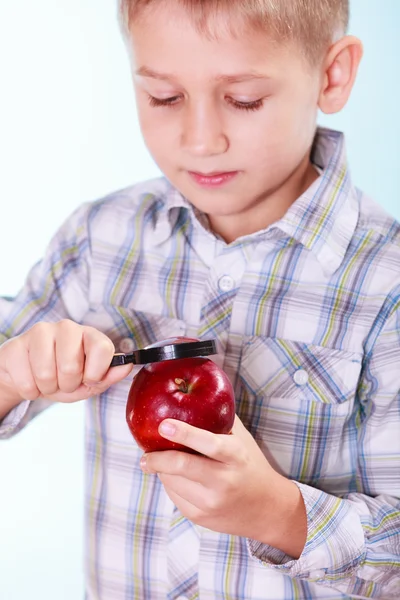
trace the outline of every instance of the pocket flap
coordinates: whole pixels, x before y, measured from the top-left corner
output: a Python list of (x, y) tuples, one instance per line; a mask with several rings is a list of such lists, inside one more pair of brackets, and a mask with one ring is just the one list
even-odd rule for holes
[(349, 400), (355, 394), (361, 369), (362, 360), (361, 356), (355, 353), (300, 342), (281, 339), (263, 337), (249, 338), (243, 349), (242, 366), (243, 375), (247, 384), (256, 395), (262, 394), (266, 397), (297, 398), (328, 404), (341, 404)]

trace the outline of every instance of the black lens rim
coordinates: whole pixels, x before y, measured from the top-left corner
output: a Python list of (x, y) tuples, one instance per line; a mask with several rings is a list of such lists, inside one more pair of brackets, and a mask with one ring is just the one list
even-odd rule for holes
[(110, 366), (120, 366), (126, 364), (132, 363), (137, 365), (141, 365), (159, 362), (169, 360), (173, 360), (187, 358), (204, 357), (217, 354), (216, 344), (215, 340), (201, 340), (194, 342), (185, 342), (149, 348), (140, 349), (128, 354), (117, 354), (114, 356)]

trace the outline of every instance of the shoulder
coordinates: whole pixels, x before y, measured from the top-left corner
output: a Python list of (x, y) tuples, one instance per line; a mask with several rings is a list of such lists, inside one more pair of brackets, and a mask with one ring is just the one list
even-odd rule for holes
[(360, 200), (360, 209), (358, 225), (358, 229), (364, 233), (369, 232), (378, 241), (392, 243), (400, 249), (400, 223), (375, 201), (361, 191), (357, 190)]
[(116, 213), (134, 215), (139, 211), (145, 211), (154, 207), (160, 208), (164, 204), (169, 190), (171, 186), (164, 177), (161, 177), (137, 183), (128, 187), (111, 193), (91, 203), (86, 204), (92, 218), (98, 215)]
[(110, 193), (101, 198), (81, 204), (69, 217), (59, 231), (59, 236), (67, 233), (81, 238), (114, 237), (117, 241), (127, 228), (137, 227), (140, 220), (140, 228), (144, 222), (154, 222), (157, 216), (166, 205), (171, 186), (164, 177), (157, 178), (137, 183), (128, 187)]
[[(373, 330), (379, 330), (394, 311), (398, 311), (400, 299), (400, 223), (382, 207), (368, 196), (357, 190), (359, 205), (359, 211), (358, 220), (343, 267), (343, 272), (350, 273), (353, 288), (362, 291), (364, 299), (369, 298), (375, 307), (372, 312), (375, 316), (375, 323)], [(363, 301), (365, 309), (371, 305)]]
[(357, 225), (354, 233), (353, 240), (356, 246), (360, 247), (362, 243), (365, 252), (369, 252), (371, 261), (373, 261), (375, 256), (379, 260), (384, 260), (386, 267), (391, 270), (392, 269), (398, 278), (400, 275), (400, 223), (375, 201), (359, 190), (356, 191), (359, 199), (359, 216)]
[(95, 200), (89, 201), (83, 203), (75, 209), (67, 220), (77, 223), (82, 222), (82, 220), (89, 220), (117, 213), (123, 213), (133, 215), (143, 208), (150, 208), (153, 206), (160, 208), (164, 205), (169, 191), (171, 190), (171, 186), (165, 177), (160, 177), (134, 184), (128, 187), (115, 191)]

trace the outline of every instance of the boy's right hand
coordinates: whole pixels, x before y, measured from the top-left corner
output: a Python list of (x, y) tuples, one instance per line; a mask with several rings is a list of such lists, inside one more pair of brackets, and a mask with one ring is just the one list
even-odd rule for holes
[(7, 391), (8, 398), (15, 397), (16, 401), (35, 400), (40, 397), (58, 402), (75, 402), (103, 392), (112, 385), (125, 378), (133, 368), (132, 364), (110, 368), (110, 364), (115, 351), (114, 345), (106, 335), (91, 327), (79, 325), (70, 320), (64, 320), (54, 323), (40, 322), (22, 334), (9, 340), (0, 346), (0, 385)]

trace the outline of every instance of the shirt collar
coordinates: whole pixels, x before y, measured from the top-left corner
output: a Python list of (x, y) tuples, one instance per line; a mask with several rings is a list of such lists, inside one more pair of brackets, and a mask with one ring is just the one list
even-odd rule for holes
[(209, 235), (213, 236), (212, 232), (209, 231), (208, 220), (207, 216), (196, 209), (167, 179), (163, 178), (164, 188), (162, 196), (162, 200), (156, 213), (155, 230), (155, 242), (158, 246), (169, 238), (178, 219), (182, 208), (185, 209), (189, 217), (195, 225), (203, 228)]
[(161, 177), (162, 186), (158, 193), (155, 194), (157, 198), (157, 204), (154, 216), (154, 241), (155, 245), (163, 244), (171, 235), (174, 226), (178, 218), (181, 207), (189, 208), (190, 204), (170, 183), (165, 177)]
[[(352, 184), (347, 164), (344, 135), (340, 132), (318, 127), (313, 145), (312, 162), (323, 171), (320, 176), (291, 206), (282, 219), (272, 225), (268, 229), (277, 228), (300, 243), (314, 254), (327, 274), (332, 274), (338, 269), (342, 262), (358, 222), (359, 212), (357, 192)], [(186, 208), (193, 222), (200, 223), (207, 231), (207, 218), (196, 210), (184, 196), (165, 179), (166, 188), (156, 216), (155, 228), (156, 244), (163, 243), (170, 235), (182, 208)], [(260, 231), (253, 235), (259, 237)]]
[(357, 191), (352, 184), (347, 164), (344, 135), (342, 133), (322, 128), (318, 128), (314, 142), (312, 157), (312, 162), (322, 169), (322, 174), (299, 198), (289, 209), (281, 220), (273, 225), (300, 243), (314, 254), (327, 274), (332, 274), (338, 269), (343, 260), (357, 225), (359, 214), (359, 204)]

